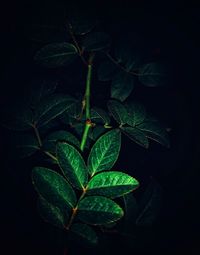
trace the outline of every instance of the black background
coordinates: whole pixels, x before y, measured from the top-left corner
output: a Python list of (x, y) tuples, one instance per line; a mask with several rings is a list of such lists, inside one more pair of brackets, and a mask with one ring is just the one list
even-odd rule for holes
[[(141, 249), (136, 251), (127, 251), (124, 245), (118, 253), (135, 254), (198, 254), (199, 247), (198, 243), (200, 222), (199, 199), (200, 192), (199, 185), (199, 105), (199, 16), (200, 8), (195, 7), (191, 8), (175, 5), (151, 2), (147, 4), (143, 1), (109, 1), (100, 1), (92, 4), (85, 3), (85, 7), (97, 12), (103, 19), (106, 28), (116, 39), (123, 29), (122, 36), (134, 37), (134, 29), (138, 30), (143, 37), (146, 45), (167, 61), (173, 72), (170, 86), (162, 88), (141, 88), (136, 91), (137, 97), (143, 101), (148, 108), (173, 130), (170, 132), (171, 146), (169, 150), (153, 144), (145, 154), (140, 148), (134, 146), (127, 140), (122, 148), (122, 153), (118, 162), (131, 174), (134, 168), (134, 174), (140, 179), (146, 180), (152, 175), (160, 182), (164, 192), (162, 209), (154, 227), (142, 230), (139, 235), (150, 236), (149, 241), (142, 243)], [(2, 157), (1, 161), (3, 194), (1, 198), (1, 207), (3, 226), (1, 230), (1, 239), (5, 250), (0, 254), (60, 254), (54, 244), (54, 239), (57, 234), (52, 228), (40, 220), (35, 207), (36, 196), (31, 183), (29, 163), (25, 161), (21, 167), (22, 162), (11, 161), (9, 154), (9, 146), (6, 137), (6, 133), (3, 129), (0, 136), (1, 140), (0, 154)], [(0, 98), (1, 109), (6, 102), (11, 102), (17, 98), (23, 98), (24, 92), (30, 81), (37, 73), (32, 62), (31, 44), (27, 37), (27, 25), (31, 23), (38, 14), (61, 1), (51, 2), (47, 1), (39, 2), (16, 2), (12, 1), (3, 5), (1, 19), (2, 34), (1, 39), (1, 61), (4, 65), (1, 69), (2, 73)], [(80, 84), (74, 89), (81, 90)], [(81, 250), (79, 254), (85, 254)], [(117, 254), (114, 250), (112, 254)]]

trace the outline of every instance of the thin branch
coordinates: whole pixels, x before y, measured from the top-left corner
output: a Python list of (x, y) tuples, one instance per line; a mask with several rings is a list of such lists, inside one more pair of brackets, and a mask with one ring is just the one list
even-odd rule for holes
[(73, 42), (75, 45), (78, 51), (78, 53), (82, 61), (86, 66), (87, 64), (87, 62), (83, 56), (83, 51), (80, 47), (73, 32), (73, 29), (71, 24), (69, 23), (68, 22), (67, 27)]

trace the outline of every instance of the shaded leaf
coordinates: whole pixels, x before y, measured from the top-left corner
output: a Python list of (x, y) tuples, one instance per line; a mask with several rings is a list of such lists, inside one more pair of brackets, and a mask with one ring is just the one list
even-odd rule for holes
[(22, 135), (17, 137), (16, 142), (17, 156), (21, 158), (29, 157), (29, 156), (33, 155), (36, 151), (40, 150), (40, 147), (38, 141), (34, 135), (24, 134)]
[(140, 82), (147, 86), (152, 87), (157, 86), (161, 86), (166, 84), (167, 77), (166, 70), (164, 70), (164, 66), (159, 63), (153, 62), (146, 64), (141, 67), (140, 72), (139, 78)]
[(106, 170), (110, 170), (115, 163), (118, 157), (121, 145), (121, 135), (119, 130), (115, 129), (106, 133), (99, 138), (93, 146), (90, 152), (88, 159), (88, 169), (90, 174), (93, 175), (98, 172)]
[(50, 44), (45, 46), (37, 52), (34, 58), (37, 62), (47, 67), (53, 68), (56, 67), (64, 66), (71, 63), (78, 55), (76, 47), (72, 44), (67, 43), (63, 42), (64, 43), (56, 43)]
[(111, 60), (107, 59), (108, 60), (103, 61), (100, 65), (98, 69), (98, 79), (101, 81), (108, 81), (112, 79), (116, 74), (118, 72), (118, 68), (117, 68), (116, 64), (114, 64)]
[(135, 224), (139, 209), (138, 204), (135, 198), (132, 193), (130, 193), (125, 195), (124, 194), (123, 198), (125, 209), (125, 217), (124, 215), (125, 224), (126, 228), (131, 230), (131, 229)]
[(62, 228), (64, 228), (67, 223), (67, 221), (69, 217), (66, 210), (64, 211), (62, 210), (58, 207), (53, 205), (46, 201), (43, 197), (39, 196), (38, 203), (38, 208), (40, 216), (46, 221), (52, 224), (57, 227)]
[(107, 172), (99, 173), (92, 178), (88, 184), (87, 189), (87, 194), (92, 195), (100, 195), (112, 198), (114, 198), (122, 196), (125, 194), (129, 193), (134, 190), (139, 186), (139, 182), (134, 178), (125, 173), (114, 171), (111, 171)]
[(97, 123), (101, 123), (107, 125), (110, 123), (110, 118), (108, 114), (102, 109), (97, 107), (93, 107), (91, 110), (91, 118), (92, 122)]
[(147, 187), (143, 195), (139, 204), (139, 212), (136, 220), (136, 224), (139, 226), (151, 226), (155, 221), (157, 217), (161, 206), (162, 196), (162, 191), (161, 187), (153, 178)]
[(90, 133), (89, 134), (89, 138), (95, 141), (103, 134), (106, 132), (106, 128), (103, 126), (94, 126), (96, 127), (92, 128)]
[(123, 211), (121, 207), (113, 201), (107, 198), (100, 196), (89, 196), (84, 198), (84, 199), (80, 201), (78, 211), (78, 216), (80, 220), (86, 223), (96, 225), (100, 225), (110, 223), (119, 220), (123, 215)]
[(60, 208), (65, 208), (65, 209), (74, 207), (76, 204), (76, 196), (72, 188), (68, 182), (59, 174), (47, 168), (41, 167), (35, 167), (32, 172), (32, 181), (35, 188), (38, 193), (51, 204), (59, 207)]
[(60, 130), (52, 133), (46, 137), (43, 143), (43, 149), (47, 151), (52, 152), (54, 154), (56, 151), (56, 144), (58, 141), (65, 142), (66, 142), (77, 147), (78, 148), (80, 147), (80, 143), (79, 141), (74, 135), (67, 131), (61, 130)]
[(44, 126), (45, 125), (49, 122), (57, 117), (69, 108), (76, 102), (75, 99), (70, 96), (66, 95), (59, 94), (55, 94), (47, 97), (40, 103), (36, 109), (35, 123), (36, 123), (38, 127)]
[(83, 40), (82, 45), (86, 51), (98, 51), (106, 48), (110, 45), (111, 41), (110, 36), (102, 32), (96, 32), (94, 33), (88, 34)]
[(145, 121), (137, 126), (137, 128), (143, 131), (148, 138), (153, 140), (167, 147), (171, 146), (170, 145), (168, 133), (166, 132), (165, 128), (162, 127), (158, 122), (152, 121)]
[(145, 148), (148, 148), (149, 146), (148, 138), (146, 136), (143, 132), (136, 128), (130, 127), (121, 127), (122, 132), (132, 140), (136, 143)]
[(62, 170), (62, 171), (65, 176), (73, 186), (79, 189), (84, 189), (87, 183), (88, 179), (87, 169), (84, 161), (81, 155), (76, 148), (67, 143), (63, 143), (59, 142), (57, 145), (57, 157), (59, 165)]
[(134, 127), (135, 126), (141, 123), (145, 120), (146, 116), (146, 111), (143, 105), (139, 103), (135, 102), (127, 102), (125, 105), (126, 109), (128, 114), (127, 123), (128, 124)]
[(97, 244), (98, 240), (98, 238), (94, 230), (89, 226), (85, 224), (81, 223), (76, 223), (74, 224), (73, 224), (70, 230), (74, 233), (80, 238), (84, 241), (88, 242), (92, 244)]
[(122, 71), (115, 75), (116, 76), (112, 79), (111, 90), (111, 98), (117, 99), (118, 100), (122, 102), (130, 95), (134, 87), (135, 78), (134, 76)]
[(109, 111), (112, 115), (115, 120), (120, 124), (122, 125), (126, 123), (127, 121), (127, 117), (128, 117), (126, 109), (123, 104), (122, 104), (119, 102), (115, 100), (109, 100), (107, 104)]

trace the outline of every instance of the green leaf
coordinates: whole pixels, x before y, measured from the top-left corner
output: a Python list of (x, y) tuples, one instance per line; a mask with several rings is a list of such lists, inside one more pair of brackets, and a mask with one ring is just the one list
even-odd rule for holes
[(39, 104), (36, 110), (35, 122), (39, 128), (40, 127), (45, 125), (49, 122), (57, 117), (69, 108), (76, 102), (75, 99), (70, 96), (66, 95), (59, 94), (55, 94), (47, 97)]
[(40, 145), (39, 147), (38, 141), (34, 135), (26, 134), (22, 134), (24, 135), (21, 135), (16, 138), (16, 142), (17, 156), (21, 158), (25, 158), (30, 156), (34, 154), (36, 151), (40, 150)]
[(92, 122), (97, 123), (101, 123), (107, 125), (110, 123), (110, 118), (108, 114), (102, 109), (97, 107), (93, 107), (91, 110), (91, 118)]
[(32, 181), (35, 188), (38, 193), (51, 204), (60, 207), (58, 208), (63, 208), (67, 209), (75, 207), (76, 203), (76, 196), (72, 188), (68, 182), (59, 174), (47, 168), (41, 167), (35, 167), (32, 172)]
[(116, 99), (122, 102), (130, 95), (134, 87), (135, 79), (135, 77), (134, 76), (127, 73), (121, 71), (112, 79), (111, 90), (111, 98)]
[(125, 105), (126, 109), (128, 114), (127, 123), (128, 124), (134, 127), (135, 126), (141, 123), (145, 120), (146, 116), (146, 111), (143, 105), (139, 103), (135, 102), (127, 102)]
[(158, 123), (154, 121), (145, 121), (137, 126), (137, 128), (143, 131), (148, 138), (153, 140), (167, 147), (169, 147), (170, 146), (169, 137), (165, 129)]
[(106, 133), (98, 139), (91, 149), (88, 159), (88, 169), (90, 174), (93, 175), (98, 172), (106, 170), (110, 170), (115, 163), (118, 157), (121, 145), (121, 135), (119, 130), (115, 129)]
[(86, 223), (96, 225), (100, 225), (110, 223), (119, 220), (123, 215), (123, 211), (121, 207), (113, 201), (105, 197), (99, 196), (88, 196), (81, 200), (79, 204), (78, 212), (77, 216), (78, 216), (80, 220)]
[(122, 125), (126, 123), (127, 123), (127, 117), (128, 119), (127, 111), (123, 104), (122, 104), (119, 102), (115, 100), (109, 100), (107, 104), (109, 111), (112, 115), (115, 120), (121, 125)]
[(88, 242), (92, 244), (97, 244), (98, 242), (98, 238), (94, 230), (89, 226), (85, 224), (80, 223), (76, 223), (74, 224), (73, 224), (70, 230), (74, 233), (80, 238), (84, 241)]
[(57, 67), (64, 66), (72, 62), (78, 55), (77, 50), (75, 46), (71, 44), (63, 42), (64, 43), (55, 43), (47, 45), (41, 49), (37, 52), (34, 58), (36, 61), (44, 66), (52, 68)]
[(114, 171), (110, 171), (108, 172), (104, 172), (96, 175), (92, 178), (88, 184), (87, 193), (89, 195), (100, 195), (112, 198), (114, 198), (122, 196), (134, 190), (139, 186), (139, 182), (134, 178), (125, 173)]
[(110, 41), (110, 36), (104, 33), (100, 32), (95, 32), (90, 34), (85, 37), (82, 43), (82, 45), (86, 51), (98, 51), (106, 48), (110, 46), (111, 40)]
[(76, 149), (72, 146), (66, 143), (58, 143), (57, 146), (57, 157), (59, 165), (62, 170), (62, 171), (65, 176), (73, 186), (79, 189), (84, 189), (84, 188), (87, 184), (88, 178), (87, 169), (84, 161), (77, 149)]
[(162, 189), (160, 185), (153, 179), (151, 181), (144, 192), (140, 202), (139, 203), (139, 213), (138, 213), (136, 221), (136, 225), (141, 226), (149, 226), (153, 225), (157, 217), (161, 207), (162, 195)]
[(166, 84), (167, 78), (166, 70), (164, 70), (164, 66), (159, 63), (153, 62), (146, 64), (141, 67), (140, 72), (139, 78), (140, 82), (147, 86), (151, 87), (158, 86), (162, 86)]
[(53, 205), (48, 202), (42, 197), (40, 196), (38, 200), (38, 208), (40, 216), (47, 222), (52, 224), (57, 227), (62, 228), (64, 228), (67, 223), (69, 216), (66, 210), (64, 211), (62, 210), (58, 207)]
[(98, 79), (101, 81), (108, 81), (112, 79), (116, 74), (118, 70), (117, 65), (116, 67), (116, 63), (115, 65), (111, 60), (107, 59), (108, 60), (103, 61), (100, 65), (98, 69)]
[(78, 148), (80, 148), (80, 143), (79, 141), (74, 135), (67, 131), (61, 130), (60, 130), (52, 133), (46, 137), (43, 143), (43, 149), (47, 151), (52, 152), (54, 155), (56, 151), (56, 144), (58, 141), (65, 142), (66, 142), (77, 147)]
[(137, 128), (129, 127), (121, 127), (122, 132), (132, 140), (136, 143), (143, 147), (147, 149), (149, 147), (149, 143), (148, 139), (144, 133), (138, 129)]

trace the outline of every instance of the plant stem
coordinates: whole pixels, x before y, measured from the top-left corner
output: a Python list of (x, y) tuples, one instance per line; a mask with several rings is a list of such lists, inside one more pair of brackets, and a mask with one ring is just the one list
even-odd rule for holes
[(34, 130), (36, 137), (38, 141), (39, 147), (43, 153), (44, 153), (52, 159), (56, 161), (57, 161), (57, 159), (54, 155), (47, 151), (42, 150), (42, 141), (38, 130), (35, 124), (32, 125), (32, 126)]
[(42, 141), (38, 130), (35, 124), (32, 125), (32, 126), (34, 130), (36, 137), (38, 141), (39, 147), (42, 147)]
[(94, 56), (93, 54), (92, 54), (89, 59), (88, 65), (88, 69), (86, 82), (85, 97), (84, 95), (85, 105), (86, 119), (85, 126), (81, 142), (81, 146), (80, 147), (81, 151), (83, 151), (85, 147), (88, 135), (90, 128), (92, 125), (90, 118), (90, 93), (91, 87), (92, 69), (92, 63)]

